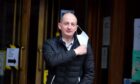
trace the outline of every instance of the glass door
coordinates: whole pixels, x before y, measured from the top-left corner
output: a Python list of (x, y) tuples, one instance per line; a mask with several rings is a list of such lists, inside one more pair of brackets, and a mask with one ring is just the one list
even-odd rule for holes
[(37, 41), (37, 50), (36, 65), (36, 73), (35, 80), (35, 84), (42, 84), (43, 82), (42, 78), (43, 80), (43, 64), (42, 53), (42, 49), (44, 38), (44, 27), (45, 29), (44, 25), (45, 21), (44, 23), (45, 19), (45, 0), (41, 0), (40, 2), (39, 9), (39, 17), (38, 22), (39, 20), (38, 24), (38, 28)]

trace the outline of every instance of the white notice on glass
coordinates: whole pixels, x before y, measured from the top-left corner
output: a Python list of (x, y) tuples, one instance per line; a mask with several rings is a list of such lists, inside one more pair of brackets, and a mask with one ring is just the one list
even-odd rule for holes
[(18, 65), (19, 52), (19, 48), (7, 48), (6, 59), (6, 66), (12, 66), (17, 67)]
[(134, 22), (134, 45), (133, 43), (134, 47), (133, 49), (136, 50), (140, 50), (140, 19), (135, 19)]
[(103, 22), (103, 45), (109, 46), (110, 44), (110, 29), (111, 19), (109, 15), (108, 17), (104, 17)]

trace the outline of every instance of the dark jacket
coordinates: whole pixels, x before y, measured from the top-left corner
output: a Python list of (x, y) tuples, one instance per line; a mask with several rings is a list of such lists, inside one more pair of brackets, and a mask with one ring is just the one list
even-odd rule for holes
[(92, 50), (90, 44), (88, 44), (88, 47), (87, 54), (86, 54), (82, 56), (76, 56), (76, 55), (73, 49), (74, 49), (79, 46), (79, 43), (76, 37), (74, 40), (74, 42), (72, 46), (71, 50), (68, 51), (66, 47), (65, 48), (65, 43), (59, 38), (55, 38), (46, 41), (43, 47), (43, 55), (45, 59), (47, 67), (49, 67), (48, 70), (47, 84), (93, 84), (93, 79), (94, 75), (93, 73), (94, 69), (93, 56)]

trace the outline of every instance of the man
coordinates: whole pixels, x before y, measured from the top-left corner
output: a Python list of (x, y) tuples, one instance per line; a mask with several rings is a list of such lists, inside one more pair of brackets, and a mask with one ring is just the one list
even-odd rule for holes
[(78, 41), (76, 36), (76, 32), (78, 27), (77, 23), (77, 19), (75, 15), (72, 13), (67, 13), (63, 15), (59, 23), (58, 22), (58, 27), (61, 32), (60, 32), (61, 34), (59, 38), (55, 38), (47, 40), (44, 45), (43, 48), (43, 55), (45, 59), (46, 63), (47, 66), (48, 64), (48, 71), (47, 84), (93, 84), (93, 73), (94, 69), (93, 56), (92, 50), (90, 45), (88, 42), (88, 45), (80, 45)]

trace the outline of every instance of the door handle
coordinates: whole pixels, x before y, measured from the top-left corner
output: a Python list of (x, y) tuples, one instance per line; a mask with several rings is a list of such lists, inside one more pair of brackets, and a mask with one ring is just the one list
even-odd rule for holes
[(38, 57), (37, 62), (37, 67), (40, 72), (42, 69), (42, 61), (41, 63), (42, 57), (42, 49), (39, 48), (38, 51), (38, 55), (37, 59)]
[(20, 50), (21, 50), (20, 53), (20, 65), (19, 69), (22, 70), (22, 65), (23, 67), (22, 63), (23, 57), (23, 50), (26, 49), (22, 46)]

